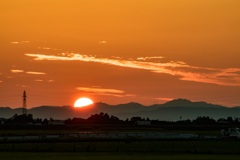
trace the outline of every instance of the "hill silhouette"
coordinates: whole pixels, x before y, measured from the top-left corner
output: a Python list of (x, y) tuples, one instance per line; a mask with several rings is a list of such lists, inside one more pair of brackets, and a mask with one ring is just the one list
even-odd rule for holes
[(193, 102), (189, 100), (185, 99), (180, 99), (182, 98), (178, 99), (177, 99), (167, 102), (161, 106), (168, 107), (195, 107), (195, 108), (199, 107), (203, 108), (201, 107), (217, 108), (223, 108), (224, 106), (213, 104), (207, 103), (202, 101), (200, 102)]
[[(233, 107), (231, 108), (224, 106), (202, 102), (193, 102), (189, 100), (185, 99), (177, 99), (170, 101), (163, 104), (156, 104), (149, 106), (145, 106), (141, 104), (133, 102), (127, 103), (125, 104), (111, 105), (104, 103), (99, 102), (92, 105), (88, 107), (82, 108), (75, 108), (71, 106), (42, 106), (28, 109), (28, 113), (32, 114), (34, 117), (41, 118), (45, 118), (64, 119), (76, 117), (86, 118), (94, 114), (102, 112), (110, 114), (116, 116), (121, 119), (123, 119), (140, 116), (140, 117), (154, 119), (163, 120), (176, 121), (182, 119), (194, 119), (200, 116), (208, 116), (215, 119), (222, 118), (226, 118), (230, 116), (233, 117), (239, 117), (240, 113), (240, 107)], [(13, 109), (6, 107), (0, 107), (0, 118), (9, 118), (16, 114), (21, 114), (21, 108)]]

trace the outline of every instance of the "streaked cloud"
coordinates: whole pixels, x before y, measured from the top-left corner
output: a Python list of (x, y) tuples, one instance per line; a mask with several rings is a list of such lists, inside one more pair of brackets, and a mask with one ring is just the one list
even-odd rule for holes
[(161, 97), (157, 98), (155, 98), (156, 100), (165, 101), (170, 101), (174, 99), (174, 98)]
[(47, 81), (49, 82), (50, 83), (54, 82), (55, 81), (51, 79)]
[(89, 93), (93, 93), (97, 95), (102, 95), (113, 96), (118, 97), (129, 96), (133, 96), (135, 95), (127, 94), (124, 92), (126, 91), (115, 89), (104, 88), (98, 87), (77, 87), (76, 89), (80, 91), (86, 92)]
[(42, 82), (44, 81), (40, 79), (36, 79), (33, 81), (38, 82)]
[(50, 50), (52, 48), (46, 47), (42, 47), (43, 50)]
[(102, 41), (97, 42), (100, 44), (108, 44), (108, 42), (104, 40)]
[(37, 72), (31, 71), (27, 71), (26, 74), (41, 75), (46, 75), (46, 73), (42, 72)]
[(61, 49), (59, 49), (47, 47), (38, 47), (38, 49), (43, 50), (47, 50), (56, 51)]
[(25, 44), (31, 42), (29, 41), (14, 41), (9, 43), (13, 44)]
[[(156, 73), (163, 74), (167, 74), (178, 77), (181, 80), (186, 81), (190, 81), (204, 83), (214, 84), (228, 86), (240, 86), (240, 68), (215, 68), (201, 67), (189, 65), (184, 62), (180, 61), (163, 61), (165, 62), (157, 61), (158, 62), (150, 61), (146, 61), (153, 58), (147, 57), (148, 58), (141, 57), (134, 60), (114, 58), (101, 58), (94, 56), (83, 55), (75, 53), (67, 53), (60, 56), (55, 55), (35, 54), (27, 53), (24, 55), (31, 57), (37, 61), (43, 60), (62, 61), (76, 61), (91, 62), (117, 66), (122, 67), (132, 68), (146, 70)], [(161, 60), (164, 57), (155, 57)]]
[(16, 41), (14, 42), (9, 42), (12, 44), (17, 44), (21, 43)]
[(10, 70), (12, 73), (23, 73), (25, 71), (23, 70), (14, 69)]
[(20, 84), (18, 84), (15, 86), (25, 88), (29, 86), (26, 85)]
[(44, 72), (28, 71), (26, 71), (18, 69), (11, 69), (10, 71), (13, 73), (23, 73), (35, 75), (46, 75), (46, 73)]
[(53, 80), (48, 80), (38, 79), (34, 79), (35, 82), (47, 82), (51, 83), (55, 81)]
[(165, 57), (159, 56), (154, 56), (150, 57), (138, 57), (137, 60), (145, 60), (143, 61), (147, 60), (158, 59), (163, 59)]
[(0, 80), (0, 83), (4, 82)]
[(12, 79), (14, 77), (10, 76), (5, 77), (8, 79)]

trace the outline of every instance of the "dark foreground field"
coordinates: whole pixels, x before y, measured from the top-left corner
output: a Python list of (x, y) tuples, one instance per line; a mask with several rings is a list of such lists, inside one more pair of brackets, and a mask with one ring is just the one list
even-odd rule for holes
[(137, 141), (111, 141), (99, 141), (65, 142), (42, 142), (6, 143), (0, 143), (0, 152), (86, 152), (86, 153), (90, 152), (94, 153), (95, 152), (102, 152), (115, 153), (119, 152), (126, 153), (124, 152), (133, 153), (150, 153), (173, 154), (240, 154), (240, 140), (171, 140)]
[(33, 160), (31, 159), (38, 160), (69, 160), (67, 159), (76, 160), (107, 160), (127, 160), (131, 159), (146, 160), (194, 160), (235, 160), (240, 158), (240, 140), (209, 140), (211, 141), (203, 140), (165, 140), (163, 141), (96, 141), (74, 142), (54, 142), (46, 143), (48, 142), (40, 143), (10, 143), (0, 144), (0, 160)]
[(136, 160), (134, 159), (141, 160), (160, 160), (158, 159), (165, 160), (235, 160), (240, 158), (240, 155), (224, 155), (202, 154), (169, 154), (147, 153), (128, 153), (130, 152), (116, 153), (99, 152), (89, 153), (59, 153), (61, 152), (50, 153), (46, 152), (42, 153), (17, 152), (9, 153), (11, 152), (3, 152), (5, 153), (0, 153), (0, 159), (3, 160), (56, 160), (107, 160), (131, 160), (129, 159)]
[[(70, 159), (73, 160), (77, 159), (86, 160), (96, 159), (100, 160), (104, 159), (115, 160), (129, 159), (148, 160), (159, 160), (157, 159), (166, 160), (215, 160), (232, 160), (240, 159), (240, 139), (232, 139), (220, 137), (220, 134), (218, 130), (175, 130), (151, 128), (148, 129), (135, 128), (126, 130), (119, 129), (117, 130), (64, 130), (55, 129), (43, 130), (28, 129), (30, 130), (9, 129), (0, 131), (0, 160), (22, 160), (36, 160), (40, 159), (49, 160), (66, 160)], [(165, 138), (148, 139), (133, 137), (124, 137), (119, 139), (106, 137), (103, 139), (91, 137), (93, 135), (100, 134), (98, 135), (109, 133), (107, 135), (119, 133), (117, 135), (129, 133), (139, 133), (136, 135), (140, 135), (148, 133), (155, 133), (166, 133), (166, 135), (172, 135), (185, 133), (198, 135), (197, 137), (185, 139)], [(89, 137), (87, 138), (82, 138), (76, 137), (73, 135), (81, 135), (86, 132)], [(55, 135), (60, 135), (59, 137), (55, 139)], [(26, 136), (31, 136), (27, 138), (35, 138), (33, 139), (27, 139)], [(46, 137), (50, 135), (50, 140)], [(37, 137), (41, 139), (34, 139)], [(52, 135), (54, 139), (51, 139)]]

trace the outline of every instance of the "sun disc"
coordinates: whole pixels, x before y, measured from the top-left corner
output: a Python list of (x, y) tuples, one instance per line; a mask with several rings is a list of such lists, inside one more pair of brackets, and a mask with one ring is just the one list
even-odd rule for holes
[(93, 104), (93, 101), (91, 99), (87, 98), (80, 98), (76, 100), (74, 104), (74, 107), (80, 107), (78, 108), (83, 107)]

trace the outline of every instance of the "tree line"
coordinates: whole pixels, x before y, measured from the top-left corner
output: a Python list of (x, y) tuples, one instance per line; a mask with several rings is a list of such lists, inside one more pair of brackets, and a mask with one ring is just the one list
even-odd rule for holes
[[(104, 113), (100, 112), (102, 113), (92, 115), (88, 118), (84, 119), (85, 118), (69, 118), (65, 120), (58, 120), (51, 118), (47, 119), (47, 118), (43, 119), (39, 118), (34, 118), (32, 114), (27, 114), (19, 115), (15, 114), (12, 118), (2, 120), (2, 125), (24, 124), (33, 125), (51, 125), (55, 124), (70, 125), (91, 124), (123, 124), (133, 125), (138, 123), (139, 122), (143, 121), (147, 121), (151, 123), (151, 125), (171, 124), (182, 125), (210, 125), (225, 124), (240, 125), (240, 118), (238, 117), (234, 117), (220, 118), (217, 120), (207, 116), (203, 116), (197, 117), (198, 118), (192, 120), (188, 119), (186, 120), (172, 121), (168, 121), (152, 120), (148, 118), (137, 117), (127, 118), (126, 120), (122, 120), (115, 116)], [(60, 123), (53, 123), (55, 122), (62, 122)]]

